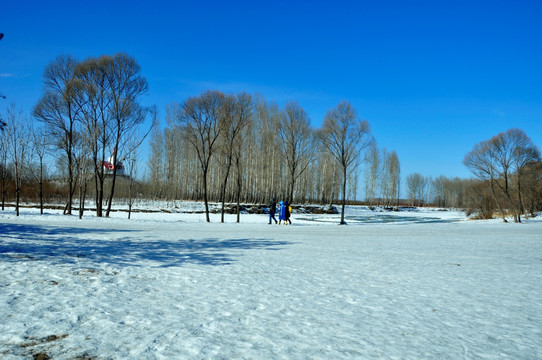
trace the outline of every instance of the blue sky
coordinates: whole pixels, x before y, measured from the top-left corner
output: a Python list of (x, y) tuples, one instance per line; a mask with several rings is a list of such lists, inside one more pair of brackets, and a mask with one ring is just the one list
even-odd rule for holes
[(368, 120), (379, 146), (398, 153), (403, 176), (416, 172), (429, 176), (470, 177), (462, 162), (463, 157), (477, 143), (512, 127), (522, 128), (538, 147), (542, 144), (542, 1), (329, 1), (220, 2), (216, 1), (99, 1), (90, 2), (62, 1), (4, 1), (0, 8), (0, 31), (6, 35), (0, 43), (0, 93), (8, 98), (0, 101), (0, 112), (11, 100), (29, 113), (39, 99), (42, 89), (41, 77), (44, 67), (60, 54), (70, 54), (80, 59), (123, 51), (135, 57), (149, 83), (150, 90), (142, 103), (157, 104), (164, 119), (166, 105), (210, 89), (234, 92), (258, 93), (280, 105), (290, 100), (296, 101), (309, 113), (313, 127), (319, 127), (326, 112), (344, 99), (352, 102), (360, 117)]

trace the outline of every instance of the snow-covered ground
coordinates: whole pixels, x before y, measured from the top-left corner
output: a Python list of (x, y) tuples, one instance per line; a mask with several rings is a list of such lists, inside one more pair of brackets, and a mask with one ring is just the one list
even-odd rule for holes
[[(495, 221), (467, 221), (461, 212), (429, 210), (378, 214), (361, 207), (348, 207), (347, 214), (348, 226), (337, 226), (339, 215), (293, 214), (293, 226), (267, 225), (267, 215), (242, 215), (240, 225), (228, 214), (226, 224), (219, 224), (219, 215), (213, 215), (211, 224), (204, 223), (204, 215), (181, 213), (134, 213), (129, 221), (126, 213), (116, 212), (108, 219), (97, 219), (89, 214), (82, 220), (50, 210), (42, 217), (36, 209), (24, 209), (17, 219), (12, 208), (0, 213), (0, 359), (30, 359), (40, 353), (54, 359), (542, 359), (542, 221), (537, 218), (517, 224)], [(180, 204), (180, 210), (200, 205)]]

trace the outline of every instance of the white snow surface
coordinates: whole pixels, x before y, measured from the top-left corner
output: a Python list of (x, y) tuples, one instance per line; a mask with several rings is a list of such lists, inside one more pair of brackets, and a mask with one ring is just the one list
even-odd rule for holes
[(467, 221), (463, 212), (434, 209), (394, 213), (370, 211), (361, 207), (346, 207), (348, 226), (338, 226), (338, 215), (293, 214), (293, 226), (267, 225), (267, 215), (242, 215), (239, 225), (231, 214), (222, 225), (217, 214), (207, 224), (203, 214), (184, 214), (182, 209), (202, 207), (198, 204), (178, 204), (178, 213), (134, 213), (129, 221), (125, 213), (115, 211), (110, 218), (97, 218), (89, 213), (81, 220), (49, 210), (42, 216), (37, 209), (23, 209), (19, 218), (11, 207), (0, 213), (0, 359), (30, 359), (40, 353), (55, 359), (542, 359), (542, 215), (519, 224), (497, 221)]

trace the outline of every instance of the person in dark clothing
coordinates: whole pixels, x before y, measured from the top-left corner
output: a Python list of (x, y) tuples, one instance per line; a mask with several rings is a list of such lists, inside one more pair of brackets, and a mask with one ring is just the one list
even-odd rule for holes
[(291, 208), (288, 202), (289, 201), (284, 201), (285, 213), (285, 224), (288, 223), (291, 225), (292, 223), (290, 219)]
[(272, 224), (272, 220), (274, 220), (275, 224), (277, 224), (277, 221), (275, 217), (276, 209), (276, 203), (275, 199), (272, 199), (271, 203), (269, 205), (269, 223), (267, 224)]

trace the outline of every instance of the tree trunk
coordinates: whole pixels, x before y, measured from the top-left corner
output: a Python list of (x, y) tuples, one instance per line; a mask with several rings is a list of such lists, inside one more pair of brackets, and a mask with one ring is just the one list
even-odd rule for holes
[(343, 173), (342, 195), (342, 205), (341, 216), (340, 225), (346, 225), (346, 223), (344, 220), (345, 211), (346, 199), (346, 193), (347, 175), (346, 168), (345, 166)]
[(97, 217), (103, 217), (103, 208), (104, 188), (104, 179), (103, 177), (99, 177), (97, 181), (98, 190), (97, 199), (97, 214), (96, 212)]
[(106, 213), (105, 217), (109, 217), (112, 205), (112, 201), (113, 199), (116, 182), (116, 167), (114, 167), (110, 194), (109, 195)]
[(208, 202), (208, 198), (207, 179), (207, 174), (208, 172), (206, 168), (204, 171), (203, 169), (203, 174), (204, 196), (205, 209), (206, 217), (206, 222), (210, 223), (209, 207)]
[(16, 195), (16, 216), (18, 217), (20, 214), (20, 210), (19, 206), (20, 202), (20, 194), (21, 192), (20, 185), (17, 184)]
[(242, 181), (242, 177), (240, 165), (240, 161), (237, 157), (236, 161), (237, 173), (237, 223), (240, 223), (240, 201), (241, 195)]
[(522, 193), (521, 186), (521, 180), (520, 182), (521, 177), (518, 171), (518, 183), (517, 188), (519, 205), (518, 214), (518, 222), (522, 223), (521, 222), (521, 215), (524, 214), (525, 210), (523, 203)]
[(2, 211), (6, 210), (5, 209), (5, 203), (6, 187), (4, 173), (2, 175)]
[(72, 175), (72, 170), (69, 170), (70, 173), (68, 183), (69, 181), (68, 198), (68, 202), (66, 207), (65, 216), (66, 214), (70, 215), (72, 214), (72, 210), (73, 192), (73, 182), (72, 178), (73, 174)]
[(79, 219), (82, 219), (84, 212), (85, 208), (86, 186), (85, 182), (81, 179), (80, 181), (79, 188)]
[(43, 191), (43, 162), (41, 159), (40, 164), (40, 174), (39, 189), (40, 207), (40, 214), (43, 215), (44, 210)]

